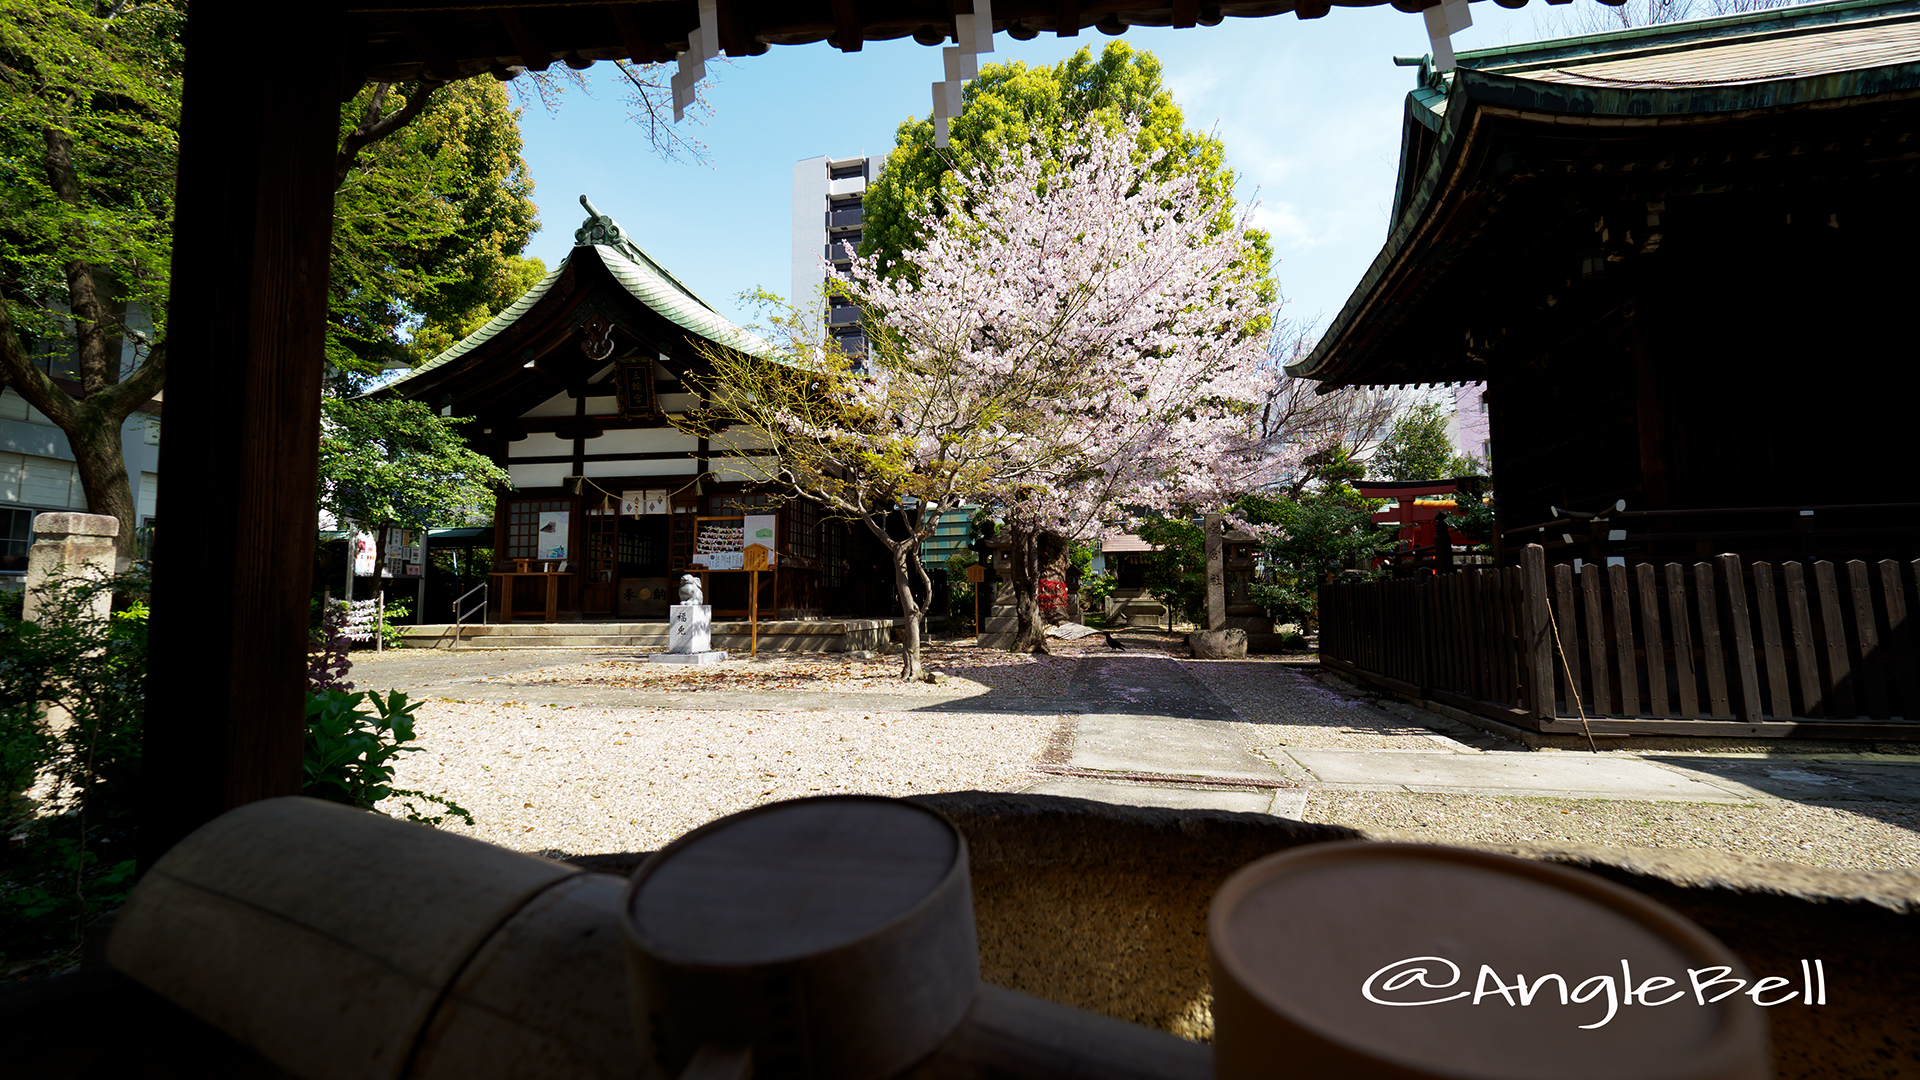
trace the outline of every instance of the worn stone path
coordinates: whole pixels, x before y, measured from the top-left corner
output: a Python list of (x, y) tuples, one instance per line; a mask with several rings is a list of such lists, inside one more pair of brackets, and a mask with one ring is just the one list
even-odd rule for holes
[[(1638, 755), (1492, 750), (1435, 734), (1408, 740), (1408, 749), (1349, 749), (1285, 744), (1263, 737), (1191, 672), (1196, 662), (1143, 655), (1082, 658), (1068, 697), (1077, 720), (1068, 767), (1024, 790), (1135, 805), (1194, 807), (1299, 815), (1310, 790), (1449, 794), (1729, 804), (1769, 798), (1920, 802), (1920, 763), (1886, 760), (1794, 762), (1772, 755)], [(1274, 677), (1262, 689), (1266, 704), (1280, 712), (1325, 710), (1324, 690), (1303, 679)]]
[[(1508, 743), (1452, 730), (1453, 738), (1416, 725), (1445, 722), (1396, 705), (1390, 712), (1329, 688), (1288, 665), (1188, 661), (1150, 652), (1082, 656), (1059, 683), (1017, 693), (973, 689), (915, 695), (807, 690), (644, 690), (507, 681), (498, 678), (582, 659), (581, 651), (499, 652), (390, 654), (354, 673), (363, 690), (405, 686), (417, 697), (445, 696), (467, 701), (536, 704), (599, 704), (689, 710), (854, 710), (1061, 716), (1066, 753), (1052, 756), (1028, 791), (1137, 805), (1211, 808), (1299, 816), (1311, 791), (1533, 797), (1726, 804), (1768, 800), (1828, 800), (1920, 804), (1920, 761), (1880, 755), (1796, 755), (1792, 753), (1597, 754), (1500, 749)], [(1245, 717), (1233, 702), (1268, 719)]]

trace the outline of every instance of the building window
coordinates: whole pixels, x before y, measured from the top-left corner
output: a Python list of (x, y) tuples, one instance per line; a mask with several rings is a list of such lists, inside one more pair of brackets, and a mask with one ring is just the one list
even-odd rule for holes
[(8, 507), (0, 509), (0, 573), (24, 573), (32, 537), (31, 526), (35, 511), (31, 509)]
[(507, 559), (539, 559), (540, 544), (539, 540), (540, 514), (544, 512), (571, 512), (573, 500), (565, 499), (529, 500), (511, 500), (508, 511)]
[(1490, 441), (1483, 441), (1481, 447), (1483, 461), (1490, 463), (1491, 457), (1490, 445)]
[(810, 558), (817, 557), (819, 549), (819, 516), (817, 504), (800, 498), (786, 504), (787, 515), (786, 532), (787, 549), (791, 554)]
[(867, 162), (862, 159), (849, 163), (844, 163), (831, 166), (829, 170), (829, 179), (836, 180), (854, 178), (865, 178), (867, 174)]

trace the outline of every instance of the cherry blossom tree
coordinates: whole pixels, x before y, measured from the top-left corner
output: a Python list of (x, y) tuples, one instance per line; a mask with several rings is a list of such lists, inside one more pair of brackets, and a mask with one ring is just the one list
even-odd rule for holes
[(1046, 650), (1037, 594), (1046, 557), (1134, 509), (1224, 504), (1258, 443), (1255, 421), (1270, 315), (1263, 293), (1265, 269), (1240, 217), (1222, 229), (1222, 200), (1189, 175), (1155, 178), (1157, 155), (1137, 156), (1137, 120), (1117, 132), (1090, 125), (1074, 132), (1060, 158), (1027, 151), (964, 175), (949, 212), (919, 221), (920, 248), (904, 254), (918, 273), (887, 277), (874, 259), (855, 259), (848, 291), (865, 308), (883, 373), (940, 372), (973, 396), (1018, 390), (990, 419), (1008, 456), (981, 475), (972, 493), (999, 505), (1013, 540), (1014, 588), (1020, 625), (1014, 648)]
[[(707, 371), (687, 376), (707, 405), (701, 410), (671, 418), (678, 428), (708, 439), (737, 462), (733, 477), (822, 504), (829, 513), (863, 525), (888, 553), (904, 620), (901, 678), (925, 679), (919, 626), (932, 591), (917, 554), (946, 510), (1035, 464), (1029, 435), (1003, 419), (1025, 415), (1030, 401), (1049, 390), (1045, 372), (1028, 372), (987, 384), (942, 356), (921, 362), (882, 348), (870, 356), (849, 356), (830, 344), (817, 318), (789, 309), (759, 328), (771, 343), (758, 353), (701, 346)], [(778, 298), (762, 293), (757, 300), (777, 311)]]
[[(1234, 451), (1252, 445), (1268, 314), (1244, 220), (1219, 228), (1219, 202), (1190, 177), (1152, 178), (1153, 157), (1135, 162), (1136, 125), (1124, 131), (1079, 130), (1062, 158), (1025, 152), (962, 176), (963, 199), (945, 214), (922, 218), (916, 275), (887, 277), (874, 259), (855, 259), (849, 278), (835, 284), (864, 308), (871, 347), (864, 357), (842, 355), (800, 314), (773, 320), (778, 345), (763, 356), (710, 350), (710, 374), (697, 381), (711, 407), (682, 424), (765, 465), (751, 478), (819, 502), (866, 527), (889, 552), (907, 627), (902, 677), (921, 678), (917, 552), (944, 511), (973, 498), (1001, 505), (1016, 541), (1017, 563), (1033, 567), (1044, 545), (1091, 533), (1126, 507), (1215, 502), (1231, 477)], [(1035, 573), (1015, 574), (1025, 646), (1045, 649)]]

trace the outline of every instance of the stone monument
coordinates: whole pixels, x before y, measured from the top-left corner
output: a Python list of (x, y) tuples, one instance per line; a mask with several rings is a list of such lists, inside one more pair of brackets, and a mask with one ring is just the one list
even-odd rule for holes
[(1226, 603), (1223, 524), (1221, 514), (1209, 514), (1204, 517), (1207, 593), (1207, 628), (1189, 635), (1189, 643), (1193, 657), (1197, 659), (1242, 659), (1247, 655), (1248, 643), (1247, 631), (1240, 628), (1231, 628), (1226, 625)]
[(711, 649), (711, 606), (705, 603), (699, 579), (691, 574), (683, 574), (679, 590), (680, 603), (671, 606), (669, 610), (669, 647), (666, 653), (652, 654), (651, 662), (705, 665), (725, 661), (729, 653)]
[[(24, 585), (23, 621), (37, 622), (42, 589), (64, 579), (81, 578), (103, 581), (119, 570), (116, 547), (119, 524), (114, 516), (64, 512), (50, 512), (36, 515), (33, 526), (35, 539), (29, 550)], [(93, 618), (105, 620), (110, 614), (111, 592), (101, 591), (93, 597), (90, 608)]]

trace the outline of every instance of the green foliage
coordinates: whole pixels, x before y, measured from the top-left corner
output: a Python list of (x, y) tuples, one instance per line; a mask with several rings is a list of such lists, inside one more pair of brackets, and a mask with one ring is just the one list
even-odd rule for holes
[[(305, 746), (303, 795), (367, 809), (389, 798), (400, 797), (407, 820), (437, 825), (452, 816), (472, 826), (475, 820), (468, 811), (443, 796), (391, 786), (396, 761), (401, 755), (422, 749), (406, 745), (414, 740), (414, 714), (419, 704), (409, 701), (404, 691), (393, 691), (384, 698), (376, 692), (309, 691), (306, 704), (307, 732)], [(438, 814), (422, 809), (422, 804), (441, 808)]]
[(343, 520), (441, 526), (476, 524), (490, 520), (495, 490), (509, 485), (508, 474), (486, 457), (470, 449), (457, 430), (468, 418), (441, 417), (424, 403), (394, 398), (328, 398), (323, 400), (323, 428), (319, 462), (320, 506)]
[[(509, 105), (505, 88), (491, 79), (457, 81), (434, 90), (424, 109), (407, 125), (361, 150), (335, 196), (327, 356), (337, 370), (368, 376), (384, 368), (413, 366), (437, 354), (508, 305), (546, 272), (542, 262), (520, 256), (538, 223), (518, 127), (519, 111)], [(377, 84), (363, 88), (342, 110), (342, 138), (373, 115), (393, 112)]]
[(1080, 593), (1085, 610), (1089, 616), (1103, 612), (1107, 600), (1117, 587), (1117, 576), (1111, 572), (1103, 570), (1089, 570), (1080, 580)]
[[(974, 552), (967, 550), (959, 550), (948, 556), (944, 566), (946, 572), (949, 601), (948, 611), (956, 621), (964, 620), (971, 626), (976, 586), (966, 578), (967, 568), (978, 564), (979, 560)], [(983, 608), (982, 617), (987, 614)]]
[[(1217, 138), (1185, 128), (1184, 116), (1161, 79), (1161, 64), (1154, 55), (1114, 40), (1096, 60), (1088, 47), (1053, 66), (1030, 67), (1022, 62), (986, 65), (963, 90), (963, 113), (950, 122), (948, 148), (936, 149), (931, 118), (910, 118), (897, 128), (896, 144), (881, 174), (865, 194), (862, 254), (879, 254), (889, 271), (912, 272), (900, 262), (904, 253), (920, 247), (915, 218), (943, 208), (959, 196), (958, 173), (998, 161), (1031, 145), (1056, 162), (1067, 152), (1073, 125), (1092, 122), (1113, 133), (1121, 130), (1130, 114), (1142, 119), (1137, 150), (1140, 159), (1159, 149), (1166, 152), (1150, 173), (1156, 180), (1191, 173), (1221, 210), (1218, 231), (1230, 226), (1235, 176), (1226, 166), (1224, 148)], [(1250, 229), (1246, 270), (1264, 284), (1263, 302), (1270, 304), (1277, 295), (1271, 281), (1272, 246), (1266, 233)]]
[(1397, 418), (1391, 431), (1369, 463), (1369, 470), (1378, 476), (1401, 481), (1446, 479), (1481, 472), (1483, 467), (1475, 460), (1455, 454), (1448, 432), (1448, 414), (1439, 404), (1426, 402), (1415, 406)]
[[(80, 928), (91, 915), (121, 902), (130, 877), (143, 715), (147, 617), (145, 577), (133, 574), (116, 577), (75, 575), (40, 589), (35, 623), (0, 615), (0, 781), (7, 845), (0, 853), (0, 962), (67, 957), (78, 945)], [(122, 608), (105, 619), (96, 616), (95, 600), (118, 593)], [(44, 787), (38, 801), (23, 796), (38, 780)], [(47, 722), (53, 709), (66, 717), (61, 725)]]
[(1250, 523), (1277, 526), (1277, 535), (1264, 543), (1262, 554), (1267, 573), (1249, 589), (1252, 599), (1266, 608), (1275, 621), (1310, 629), (1317, 620), (1317, 586), (1335, 574), (1354, 569), (1372, 575), (1371, 559), (1394, 546), (1393, 532), (1376, 528), (1368, 518), (1379, 501), (1363, 499), (1345, 483), (1333, 483), (1291, 499), (1252, 495), (1235, 504), (1237, 512)]
[(1484, 544), (1490, 542), (1496, 524), (1493, 503), (1489, 497), (1491, 484), (1488, 477), (1472, 476), (1464, 479), (1457, 489), (1454, 497), (1457, 507), (1455, 511), (1441, 515), (1457, 543), (1469, 540)]
[(382, 607), (382, 617), (377, 628), (380, 635), (382, 648), (395, 649), (400, 647), (404, 637), (402, 627), (405, 619), (412, 614), (410, 601), (389, 599)]
[(1159, 549), (1146, 555), (1145, 588), (1188, 621), (1198, 622), (1205, 612), (1207, 599), (1206, 584), (1205, 537), (1204, 526), (1193, 520), (1181, 518), (1152, 518), (1141, 522), (1135, 532), (1142, 539)]
[[(76, 262), (93, 267), (113, 282), (116, 316), (131, 302), (152, 312), (154, 332), (163, 332), (168, 291), (181, 77), (184, 4), (158, 3), (128, 6), (116, 17), (108, 17), (106, 4), (82, 0), (0, 0), (0, 280), (6, 281), (5, 304), (26, 345), (71, 340), (75, 328), (55, 310), (70, 310), (68, 270)], [(46, 167), (50, 133), (67, 147), (77, 188), (62, 193)]]

